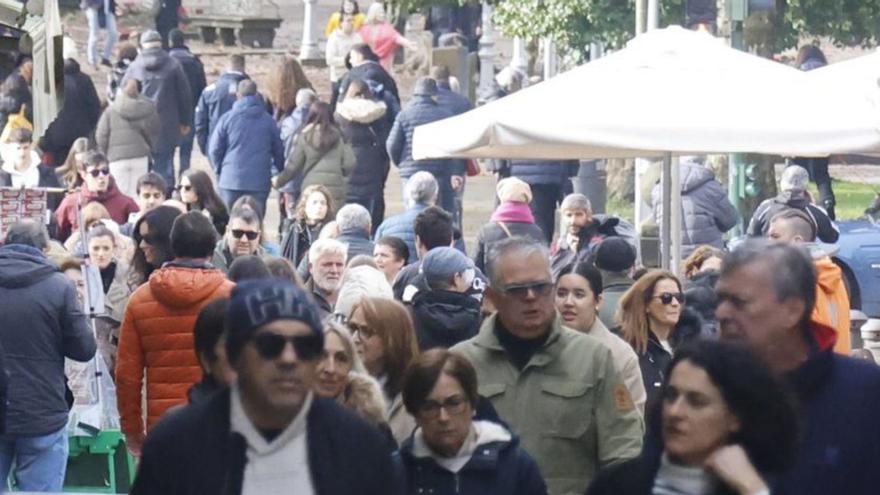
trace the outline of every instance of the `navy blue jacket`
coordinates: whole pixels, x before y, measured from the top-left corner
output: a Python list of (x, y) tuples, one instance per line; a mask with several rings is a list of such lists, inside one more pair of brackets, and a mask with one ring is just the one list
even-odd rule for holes
[(436, 97), (436, 100), (440, 106), (451, 111), (453, 115), (459, 115), (473, 109), (473, 106), (467, 98), (460, 94), (454, 91), (447, 84), (438, 83), (438, 93)]
[(571, 177), (572, 173), (577, 170), (578, 161), (530, 160), (510, 160), (508, 164), (510, 176), (517, 177), (530, 185), (561, 185)]
[(457, 473), (452, 473), (439, 465), (430, 457), (416, 457), (413, 452), (414, 441), (411, 437), (403, 445), (398, 455), (402, 469), (401, 484), (405, 495), (427, 494), (434, 495), (487, 495), (491, 494), (518, 495), (546, 495), (547, 488), (534, 460), (519, 446), (516, 439), (494, 442), (479, 446), (465, 466)]
[(453, 115), (451, 110), (440, 106), (432, 97), (421, 95), (415, 95), (409, 103), (396, 117), (387, 142), (387, 149), (389, 157), (398, 166), (401, 177), (405, 179), (420, 171), (427, 171), (438, 177), (448, 177), (452, 175), (465, 175), (465, 161), (449, 159), (423, 160), (417, 161), (412, 158), (413, 133), (417, 126), (444, 119)]
[(169, 50), (169, 55), (180, 63), (189, 82), (194, 108), (207, 84), (204, 66), (198, 57), (191, 53), (190, 49), (184, 46), (177, 48), (173, 48)]
[(205, 155), (208, 151), (208, 141), (212, 132), (216, 127), (221, 117), (230, 110), (236, 101), (237, 84), (248, 77), (245, 73), (228, 71), (220, 75), (217, 81), (205, 88), (199, 98), (195, 113), (194, 123), (196, 138), (200, 148)]
[(218, 187), (226, 189), (252, 191), (269, 191), (272, 173), (276, 174), (284, 168), (284, 151), (278, 128), (274, 120), (267, 112), (263, 100), (257, 95), (244, 97), (235, 103), (231, 111), (222, 116), (209, 141), (209, 157), (218, 179)]
[(880, 408), (880, 369), (875, 365), (835, 354), (830, 348), (823, 351), (814, 351), (806, 362), (786, 376), (794, 387), (805, 413), (803, 439), (793, 468), (779, 479), (778, 485), (774, 487), (773, 494), (795, 495), (830, 494), (866, 495), (877, 493), (880, 485), (880, 422), (876, 417)]
[[(242, 435), (230, 431), (230, 394), (228, 390), (216, 394), (206, 400), (165, 416), (147, 435), (137, 475), (131, 491), (131, 495), (200, 495), (204, 494), (233, 495), (241, 493), (244, 468), (246, 464), (246, 444)], [(307, 417), (307, 452), (313, 485), (317, 495), (395, 495), (394, 476), (387, 444), (380, 431), (333, 401), (315, 397)]]
[(416, 204), (399, 214), (385, 219), (382, 223), (375, 231), (374, 239), (377, 241), (383, 237), (388, 236), (396, 237), (402, 240), (406, 243), (409, 250), (409, 257), (407, 264), (415, 262), (418, 258), (415, 243), (414, 222), (419, 213), (425, 210), (429, 206), (424, 204)]
[(476, 336), (482, 321), (481, 302), (468, 294), (452, 291), (431, 289), (423, 278), (419, 281), (420, 289), (413, 297), (410, 310), (415, 328), (418, 345), (422, 351), (436, 347), (449, 348), (458, 343)]
[(0, 316), (6, 370), (8, 374), (8, 403), (6, 433), (19, 436), (44, 436), (63, 428), (68, 420), (68, 406), (65, 399), (66, 381), (64, 370), (64, 357), (85, 363), (95, 355), (96, 344), (92, 331), (77, 299), (76, 289), (71, 281), (37, 249), (27, 246), (14, 244), (0, 248)]
[(348, 189), (347, 194), (349, 198), (373, 198), (382, 194), (389, 169), (389, 161), (385, 146), (390, 128), (386, 119), (387, 110), (385, 105), (371, 100), (351, 98), (337, 104), (337, 111), (335, 118), (357, 159), (357, 165), (348, 179)]

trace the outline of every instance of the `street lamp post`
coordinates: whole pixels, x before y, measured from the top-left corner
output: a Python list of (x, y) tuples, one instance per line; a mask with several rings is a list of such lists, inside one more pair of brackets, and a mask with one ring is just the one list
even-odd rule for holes
[(315, 62), (319, 62), (324, 59), (318, 47), (315, 31), (314, 8), (318, 0), (304, 0), (304, 6), (303, 34), (299, 57), (300, 61), (304, 63)]

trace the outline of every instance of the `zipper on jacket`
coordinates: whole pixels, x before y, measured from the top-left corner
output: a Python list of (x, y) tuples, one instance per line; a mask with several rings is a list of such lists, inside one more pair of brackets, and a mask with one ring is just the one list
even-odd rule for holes
[(454, 475), (455, 487), (455, 491), (456, 495), (461, 493), (460, 488), (460, 480), (459, 473), (455, 473)]

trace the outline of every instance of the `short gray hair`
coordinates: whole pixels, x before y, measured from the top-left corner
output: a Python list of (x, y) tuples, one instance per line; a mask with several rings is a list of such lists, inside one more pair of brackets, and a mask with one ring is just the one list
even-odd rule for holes
[(8, 230), (5, 240), (5, 245), (10, 245), (15, 244), (29, 246), (41, 250), (45, 249), (49, 244), (49, 235), (46, 226), (41, 223), (34, 220), (22, 220), (12, 225)]
[(316, 240), (310, 247), (308, 254), (310, 263), (316, 263), (320, 258), (326, 254), (340, 254), (343, 258), (347, 258), (347, 245), (335, 239), (329, 238), (324, 238)]
[(340, 232), (357, 229), (369, 233), (371, 228), (371, 217), (369, 211), (361, 205), (356, 203), (352, 203), (344, 206), (338, 211), (335, 218)]
[(405, 196), (408, 200), (410, 206), (417, 204), (430, 204), (435, 202), (437, 197), (439, 188), (437, 180), (430, 172), (425, 171), (421, 171), (412, 175), (407, 181), (405, 187)]
[(313, 103), (318, 100), (317, 94), (312, 89), (308, 88), (302, 88), (296, 93), (295, 100), (295, 104), (296, 108), (305, 106), (306, 107), (310, 106)]
[(487, 274), (491, 287), (498, 288), (503, 285), (498, 268), (500, 261), (509, 255), (516, 254), (526, 257), (533, 255), (539, 255), (546, 261), (548, 274), (550, 273), (549, 252), (546, 246), (538, 242), (533, 239), (521, 236), (513, 236), (492, 244), (489, 250), (489, 256), (487, 256)]
[(587, 211), (588, 212), (592, 212), (591, 203), (585, 195), (578, 193), (573, 193), (565, 196), (560, 206), (560, 210), (565, 210), (570, 209)]
[(240, 96), (251, 96), (257, 94), (257, 86), (255, 82), (251, 79), (243, 79), (238, 83), (237, 88), (237, 94)]
[(773, 269), (768, 271), (771, 275), (776, 299), (781, 302), (793, 298), (803, 301), (805, 305), (805, 313), (802, 317), (801, 323), (804, 328), (808, 325), (816, 299), (816, 287), (817, 275), (812, 259), (805, 249), (785, 244), (772, 242), (766, 239), (748, 240), (726, 256), (723, 260), (720, 275), (723, 278), (744, 267), (757, 262), (764, 262)]

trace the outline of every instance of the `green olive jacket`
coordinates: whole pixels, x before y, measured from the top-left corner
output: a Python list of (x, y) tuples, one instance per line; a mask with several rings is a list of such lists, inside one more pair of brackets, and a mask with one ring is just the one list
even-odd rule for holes
[(596, 339), (563, 326), (558, 315), (554, 318), (548, 339), (521, 371), (512, 364), (494, 332), (497, 312), (485, 320), (477, 336), (453, 347), (451, 351), (466, 357), (476, 368), (479, 386), (479, 394), (489, 399), (499, 414), (521, 439), (523, 448), (536, 460), (551, 495), (583, 494), (600, 468), (638, 456), (642, 446), (644, 425), (640, 412), (635, 406), (623, 381), (616, 371), (610, 350)]

